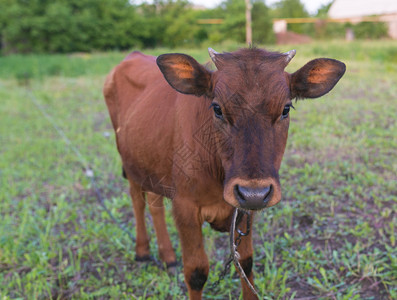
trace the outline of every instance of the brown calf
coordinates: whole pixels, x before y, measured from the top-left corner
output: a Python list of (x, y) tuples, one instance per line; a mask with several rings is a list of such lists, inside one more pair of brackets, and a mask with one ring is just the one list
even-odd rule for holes
[[(191, 57), (184, 54), (164, 54), (157, 58), (136, 52), (132, 53), (108, 75), (104, 88), (104, 92), (125, 174), (129, 181), (136, 222), (137, 237), (136, 244), (136, 260), (143, 260), (149, 258), (149, 243), (144, 221), (145, 191), (158, 241), (160, 258), (169, 266), (175, 265), (176, 259), (164, 221), (163, 196), (171, 198), (174, 218), (182, 245), (185, 280), (188, 288), (190, 299), (201, 299), (202, 289), (207, 279), (209, 264), (204, 249), (201, 227), (206, 220), (215, 230), (228, 231), (234, 206), (248, 210), (258, 210), (275, 205), (282, 198), (278, 173), (287, 141), (289, 122), (289, 112), (294, 98), (317, 98), (330, 91), (345, 72), (345, 65), (337, 60), (322, 58), (313, 60), (291, 75), (283, 70), (295, 54), (294, 50), (284, 54), (271, 52), (260, 49), (243, 49), (236, 52), (219, 54), (209, 48), (210, 55), (218, 70), (211, 72)], [(253, 282), (252, 267), (252, 243), (251, 234), (239, 245), (240, 261), (250, 281)], [(246, 283), (242, 281), (244, 299), (257, 299)]]

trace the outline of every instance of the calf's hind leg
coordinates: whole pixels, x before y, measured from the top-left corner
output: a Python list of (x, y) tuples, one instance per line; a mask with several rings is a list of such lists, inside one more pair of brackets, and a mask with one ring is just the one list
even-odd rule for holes
[(147, 233), (145, 221), (145, 201), (144, 194), (140, 186), (130, 179), (129, 180), (130, 188), (130, 193), (132, 200), (133, 207), (136, 224), (136, 254), (135, 259), (138, 261), (145, 261), (150, 260), (149, 238)]
[(148, 192), (147, 195), (147, 200), (149, 207), (149, 209), (153, 219), (154, 228), (156, 233), (159, 255), (161, 260), (166, 263), (167, 267), (174, 267), (176, 264), (176, 257), (168, 234), (167, 227), (165, 220), (165, 211), (163, 203), (163, 197), (154, 193)]

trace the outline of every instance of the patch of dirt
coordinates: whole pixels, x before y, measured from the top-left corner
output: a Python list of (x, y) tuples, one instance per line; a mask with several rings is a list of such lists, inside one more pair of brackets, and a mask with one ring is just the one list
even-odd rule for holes
[(304, 215), (300, 217), (298, 217), (299, 223), (299, 225), (300, 229), (304, 229), (312, 225), (314, 221), (312, 217), (308, 215)]
[(312, 42), (312, 38), (306, 35), (296, 33), (288, 31), (284, 33), (280, 33), (276, 34), (276, 40), (278, 45), (287, 44), (303, 44)]
[(387, 292), (384, 286), (380, 281), (376, 281), (370, 278), (362, 278), (360, 280), (362, 288), (360, 294), (363, 300), (364, 299), (380, 299), (378, 300), (388, 299)]
[(289, 278), (286, 282), (286, 284), (291, 290), (291, 294), (290, 292), (286, 298), (287, 299), (291, 298), (292, 293), (296, 292), (294, 299), (305, 299), (309, 300), (310, 299), (314, 299), (312, 300), (318, 299), (318, 296), (315, 296), (314, 290), (312, 288), (305, 280), (305, 278), (301, 278), (297, 276), (293, 278)]

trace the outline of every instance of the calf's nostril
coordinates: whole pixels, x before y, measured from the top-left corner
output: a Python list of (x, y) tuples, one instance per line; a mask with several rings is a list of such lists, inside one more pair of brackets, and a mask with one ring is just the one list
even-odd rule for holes
[(268, 187), (263, 187), (255, 188), (236, 185), (234, 188), (235, 195), (239, 203), (242, 208), (253, 209), (259, 209), (264, 208), (270, 199), (269, 195), (271, 194), (272, 189), (272, 185), (266, 186)]

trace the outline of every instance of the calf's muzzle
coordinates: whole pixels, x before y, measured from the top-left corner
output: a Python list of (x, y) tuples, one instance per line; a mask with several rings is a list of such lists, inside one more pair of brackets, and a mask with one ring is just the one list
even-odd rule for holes
[(269, 177), (261, 179), (246, 179), (235, 177), (227, 180), (224, 186), (224, 200), (232, 206), (248, 210), (260, 210), (277, 204), (281, 199), (281, 188), (277, 177)]
[(234, 187), (234, 194), (239, 203), (240, 207), (246, 209), (257, 210), (265, 208), (271, 198), (272, 190), (272, 185), (264, 187), (258, 187), (254, 188), (245, 186), (241, 186), (237, 184)]

